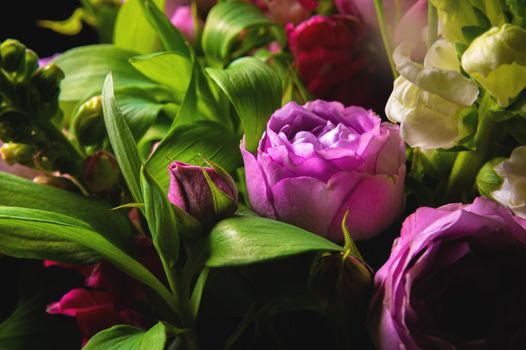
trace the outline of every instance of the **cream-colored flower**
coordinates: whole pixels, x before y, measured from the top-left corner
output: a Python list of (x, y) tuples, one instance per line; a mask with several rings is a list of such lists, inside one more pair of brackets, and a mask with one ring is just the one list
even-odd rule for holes
[(462, 118), (464, 110), (475, 102), (478, 96), (478, 89), (475, 83), (460, 73), (460, 64), (457, 58), (455, 48), (450, 42), (438, 39), (428, 51), (423, 65), (410, 60), (411, 44), (406, 42), (397, 47), (393, 55), (397, 69), (402, 75), (395, 80), (393, 91), (386, 106), (386, 113), (390, 121), (401, 123), (401, 135), (406, 142), (413, 147), (419, 147), (425, 149), (450, 148), (456, 145), (459, 140), (466, 136), (468, 131), (464, 126)]

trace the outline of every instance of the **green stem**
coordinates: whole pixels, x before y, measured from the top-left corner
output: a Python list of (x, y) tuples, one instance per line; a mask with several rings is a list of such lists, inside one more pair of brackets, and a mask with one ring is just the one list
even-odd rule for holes
[(428, 23), (427, 40), (427, 44), (428, 48), (437, 40), (438, 34), (438, 21), (437, 10), (430, 0), (428, 3)]
[(388, 33), (382, 0), (374, 0), (375, 7), (378, 21), (382, 39), (387, 56), (391, 69), (393, 76), (395, 79), (399, 76), (392, 56), (392, 46), (390, 37)]
[(61, 152), (66, 155), (69, 160), (73, 163), (74, 167), (74, 172), (73, 176), (77, 177), (80, 182), (82, 179), (82, 162), (83, 158), (81, 154), (71, 143), (62, 132), (58, 129), (50, 122), (41, 122), (37, 121), (36, 124), (37, 128), (43, 132), (44, 132), (46, 139), (52, 142), (57, 151)]
[(445, 195), (445, 201), (449, 202), (462, 200), (466, 200), (467, 194), (472, 190), (477, 175), (480, 169), (490, 158), (494, 143), (492, 141), (496, 138), (495, 135), (499, 133), (500, 129), (499, 124), (492, 120), (488, 110), (490, 98), (487, 94), (482, 99), (479, 108), (479, 117), (477, 130), (474, 141), (476, 149), (473, 151), (465, 151), (459, 153), (453, 165), (446, 188)]

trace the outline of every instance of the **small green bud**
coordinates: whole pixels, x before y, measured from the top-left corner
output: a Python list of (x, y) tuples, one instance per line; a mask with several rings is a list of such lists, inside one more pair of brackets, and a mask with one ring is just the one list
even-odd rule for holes
[(480, 194), (492, 199), (491, 193), (499, 189), (503, 183), (503, 179), (497, 174), (494, 167), (500, 164), (507, 158), (502, 157), (498, 157), (493, 159), (489, 161), (480, 169), (476, 179), (477, 188)]
[(116, 159), (112, 154), (104, 150), (100, 150), (87, 158), (84, 164), (84, 179), (93, 192), (97, 193), (109, 191), (117, 185), (120, 177), (120, 170)]
[(74, 133), (79, 141), (83, 145), (94, 145), (100, 142), (105, 133), (105, 127), (102, 108), (101, 96), (95, 96), (83, 104), (79, 109), (74, 118), (73, 127)]
[(12, 165), (19, 163), (25, 165), (32, 165), (33, 154), (35, 150), (34, 146), (25, 144), (15, 143), (5, 143), (0, 148), (0, 156), (7, 164)]
[(38, 68), (39, 67), (38, 62), (38, 57), (34, 51), (27, 49), (25, 52), (25, 61), (24, 74), (24, 78), (27, 78), (31, 76)]
[(64, 73), (56, 64), (50, 64), (37, 70), (33, 77), (32, 76), (31, 82), (35, 84), (40, 94), (42, 101), (47, 102), (51, 101), (52, 99), (56, 97), (56, 93), (61, 81), (65, 77)]
[(2, 68), (9, 72), (14, 72), (24, 63), (25, 59), (25, 53), (26, 47), (18, 41), (13, 39), (9, 39), (0, 44), (0, 54), (2, 58)]

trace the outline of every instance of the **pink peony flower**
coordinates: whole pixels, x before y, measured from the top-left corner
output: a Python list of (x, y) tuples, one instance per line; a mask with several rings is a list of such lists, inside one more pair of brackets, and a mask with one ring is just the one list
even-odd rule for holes
[(526, 349), (525, 328), (526, 324), (524, 296), (526, 292), (526, 283), (524, 277), (526, 270), (526, 221), (514, 216), (507, 210), (481, 196), (469, 205), (451, 204), (436, 208), (420, 208), (405, 220), (400, 236), (395, 242), (388, 260), (375, 276), (375, 295), (372, 300), (369, 328), (377, 348), (383, 350), (405, 349), (409, 350), (428, 349)]
[(289, 103), (274, 113), (267, 124), (267, 130), (260, 141), (256, 156), (241, 148), (245, 166), (248, 195), (253, 208), (261, 215), (291, 223), (338, 242), (344, 241), (341, 226), (344, 213), (349, 210), (348, 224), (352, 237), (357, 240), (369, 238), (379, 233), (390, 225), (400, 214), (404, 202), (403, 185), (406, 171), (404, 145), (399, 135), (398, 127), (389, 123), (382, 123), (377, 115), (360, 107), (344, 107), (341, 103), (318, 100), (300, 106), (294, 102)]

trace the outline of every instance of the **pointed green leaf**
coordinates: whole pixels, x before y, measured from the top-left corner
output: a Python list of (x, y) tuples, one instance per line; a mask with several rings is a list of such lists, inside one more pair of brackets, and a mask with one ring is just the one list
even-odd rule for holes
[[(121, 7), (118, 13), (114, 29), (114, 43), (117, 47), (135, 51), (144, 54), (154, 52), (160, 50), (160, 44), (158, 35), (144, 14), (142, 0), (127, 0)], [(157, 5), (164, 10), (165, 7), (165, 0), (154, 0)]]
[(138, 154), (136, 144), (132, 134), (121, 112), (117, 106), (115, 100), (113, 84), (113, 77), (111, 71), (107, 76), (102, 93), (102, 100), (105, 124), (111, 144), (125, 180), (132, 195), (135, 201), (139, 203), (143, 203), (142, 192), (140, 188), (140, 175), (141, 161)]
[(229, 98), (233, 105), (240, 119), (246, 139), (246, 149), (252, 152), (256, 150), (259, 141), (266, 127), (266, 123), (275, 110), (281, 107), (282, 87), (279, 76), (268, 66), (264, 63), (254, 58), (245, 57), (235, 61), (226, 70), (208, 68), (207, 72), (211, 77), (221, 88)]
[[(265, 16), (259, 8), (255, 5), (239, 1), (225, 1), (219, 3), (209, 12), (203, 32), (202, 41), (202, 46), (207, 58), (216, 65), (223, 66), (231, 58), (234, 45), (242, 32), (246, 32), (252, 29), (259, 28), (267, 28), (276, 24)], [(262, 36), (258, 35), (250, 41), (262, 44), (258, 39)], [(245, 52), (254, 47), (246, 43)]]
[(130, 251), (133, 243), (133, 235), (132, 228), (126, 217), (119, 213), (111, 211), (111, 206), (105, 203), (93, 200), (80, 195), (48, 186), (39, 185), (25, 179), (2, 172), (0, 172), (0, 191), (1, 205), (43, 210), (66, 215), (88, 224), (96, 231), (101, 233), (114, 244), (126, 251)]
[(249, 264), (287, 257), (308, 252), (324, 251), (343, 251), (343, 248), (329, 241), (322, 237), (286, 223), (264, 218), (251, 216), (236, 216), (222, 221), (217, 224), (203, 243), (202, 249), (207, 252), (206, 266), (213, 267), (236, 266)]
[(182, 54), (177, 52), (162, 52), (133, 58), (129, 61), (135, 68), (149, 78), (173, 89), (174, 94), (182, 99), (189, 86), (192, 73), (192, 66), (190, 60)]
[(146, 17), (151, 25), (157, 32), (163, 45), (166, 50), (179, 52), (188, 57), (190, 56), (190, 52), (183, 36), (179, 30), (173, 26), (169, 19), (166, 16), (159, 8), (165, 8), (159, 5), (160, 1), (144, 0), (144, 10)]
[(112, 45), (89, 45), (70, 50), (62, 54), (52, 62), (59, 66), (64, 72), (66, 77), (61, 83), (60, 101), (75, 102), (101, 93), (105, 78), (110, 70), (119, 84), (116, 88), (123, 86), (128, 87), (133, 86), (140, 87), (144, 89), (157, 85), (132, 67), (127, 61), (138, 54), (136, 52), (118, 48)]
[(118, 325), (100, 332), (93, 336), (82, 350), (164, 350), (166, 345), (167, 339), (170, 332), (165, 323), (159, 322), (147, 331), (138, 328), (125, 325)]

